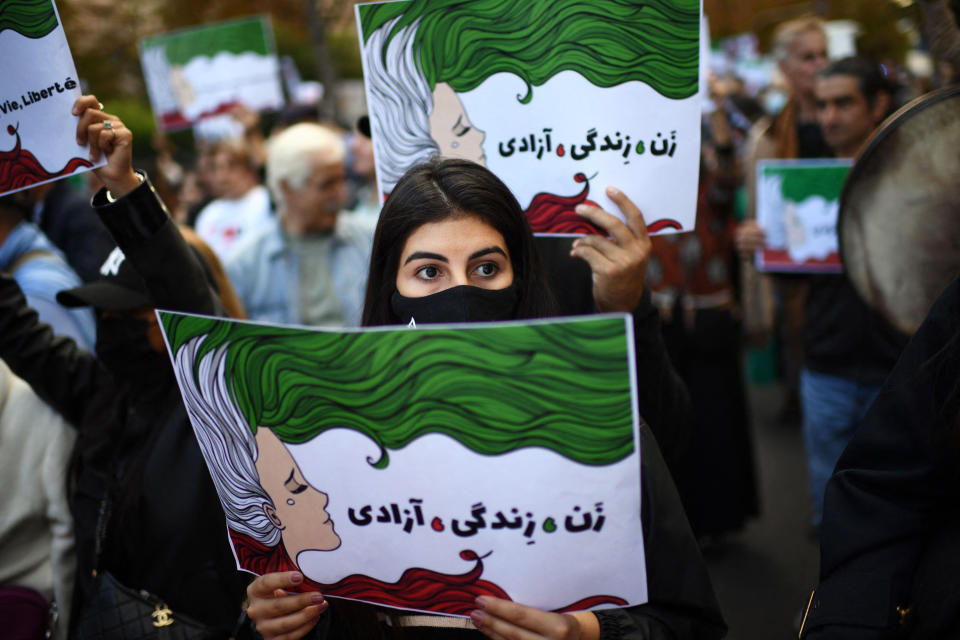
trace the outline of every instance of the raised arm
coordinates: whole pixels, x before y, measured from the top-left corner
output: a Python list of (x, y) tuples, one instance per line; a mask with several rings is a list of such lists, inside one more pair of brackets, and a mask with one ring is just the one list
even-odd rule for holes
[(96, 97), (87, 95), (78, 99), (74, 105), (74, 114), (80, 116), (77, 131), (77, 141), (82, 144), (89, 142), (91, 146), (91, 159), (96, 160), (105, 157), (107, 164), (95, 171), (106, 186), (93, 197), (93, 205), (120, 248), (143, 278), (156, 308), (213, 315), (222, 313), (222, 305), (208, 283), (207, 275), (199, 259), (183, 238), (164, 205), (145, 175), (134, 171), (132, 164), (132, 134), (116, 116), (104, 112)]

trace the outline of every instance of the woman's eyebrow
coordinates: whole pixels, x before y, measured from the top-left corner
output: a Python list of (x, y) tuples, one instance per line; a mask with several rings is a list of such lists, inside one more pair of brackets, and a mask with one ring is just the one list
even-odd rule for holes
[(469, 260), (473, 260), (480, 257), (493, 253), (497, 253), (501, 255), (506, 258), (507, 256), (503, 249), (497, 246), (492, 246), (487, 248), (482, 249), (470, 255)]
[(404, 262), (404, 266), (412, 260), (421, 259), (430, 259), (440, 261), (445, 263), (449, 262), (447, 258), (439, 254), (419, 251), (412, 253)]

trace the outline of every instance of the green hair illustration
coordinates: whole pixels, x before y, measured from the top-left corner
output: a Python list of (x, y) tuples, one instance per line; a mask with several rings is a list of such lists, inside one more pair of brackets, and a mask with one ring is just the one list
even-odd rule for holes
[(199, 339), (189, 379), (202, 379), (200, 368), (206, 355), (223, 351), (226, 387), (248, 429), (269, 428), (285, 443), (303, 443), (332, 428), (350, 428), (366, 435), (380, 447), (380, 459), (368, 461), (379, 469), (389, 464), (388, 449), (399, 449), (426, 434), (445, 434), (479, 454), (496, 455), (528, 447), (543, 447), (586, 465), (609, 465), (633, 453), (633, 411), (624, 322), (621, 318), (598, 318), (585, 321), (468, 329), (377, 331), (342, 334), (263, 326), (219, 319), (164, 313), (160, 314), (173, 354)]
[(440, 152), (429, 123), (436, 84), (447, 83), (455, 93), (470, 92), (496, 73), (511, 73), (525, 82), (526, 90), (516, 98), (525, 105), (533, 99), (534, 89), (565, 70), (576, 72), (598, 87), (607, 88), (631, 81), (641, 81), (669, 99), (684, 99), (698, 92), (700, 0), (454, 0), (414, 0), (358, 5), (362, 32), (364, 65), (378, 165), (378, 178), (385, 194), (389, 192), (407, 169)]
[(42, 38), (58, 27), (56, 12), (52, 0), (0, 0), (0, 33), (6, 30), (12, 30), (26, 37), (34, 39)]
[(359, 5), (364, 42), (378, 29), (395, 19), (385, 40), (386, 44), (405, 28), (414, 26), (413, 55), (431, 90), (439, 82), (447, 82), (459, 94), (476, 88), (488, 77), (504, 71), (521, 77), (527, 85), (527, 93), (519, 99), (524, 103), (531, 101), (533, 89), (562, 71), (575, 70), (596, 86), (609, 87), (633, 80), (643, 81), (667, 98), (682, 99), (694, 95), (698, 90), (700, 9), (698, 0), (590, 0), (471, 0), (413, 0), (409, 2)]

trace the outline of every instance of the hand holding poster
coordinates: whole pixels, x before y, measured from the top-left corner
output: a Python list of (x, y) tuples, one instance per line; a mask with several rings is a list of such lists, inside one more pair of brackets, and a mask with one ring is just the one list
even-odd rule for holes
[(186, 406), (226, 514), (227, 524), (239, 567), (258, 574), (300, 569), (309, 587), (330, 595), (401, 608), (464, 615), (475, 608), (475, 596), (487, 594), (554, 611), (640, 604), (647, 599), (640, 505), (638, 422), (630, 319), (620, 316), (430, 328), (333, 332), (270, 326), (161, 312), (160, 316)]
[(843, 269), (840, 256), (836, 229), (840, 195), (852, 162), (848, 159), (821, 159), (817, 160), (762, 160), (757, 163), (756, 209), (758, 225), (765, 230), (767, 239), (765, 248), (758, 250), (756, 258), (757, 268), (762, 271), (804, 272), (811, 273), (840, 273)]
[(614, 215), (619, 209), (603, 194), (603, 186), (618, 186), (643, 210), (651, 232), (690, 230), (694, 227), (700, 146), (700, 110), (698, 102), (700, 7), (698, 0), (655, 0), (643, 3), (621, 0), (469, 0), (453, 1), (403, 0), (356, 5), (380, 192), (387, 195), (404, 171), (435, 154), (468, 159), (485, 165), (509, 186), (523, 207), (535, 233), (546, 235), (597, 233), (598, 229), (572, 211), (577, 204), (594, 201)]
[(164, 132), (185, 128), (205, 117), (226, 113), (239, 103), (254, 111), (279, 109), (284, 102), (279, 73), (279, 66), (269, 21), (266, 17), (259, 16), (182, 30), (146, 38), (140, 42), (140, 56), (151, 104), (159, 129)]
[(56, 8), (52, 0), (0, 0), (0, 138), (0, 195), (44, 183), (98, 166), (88, 160), (89, 148), (76, 143), (77, 118), (70, 117), (72, 105), (80, 93), (77, 73)]

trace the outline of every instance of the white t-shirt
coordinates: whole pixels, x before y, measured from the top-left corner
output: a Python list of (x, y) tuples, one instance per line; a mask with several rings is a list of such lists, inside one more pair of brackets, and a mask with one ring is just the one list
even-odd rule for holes
[(234, 199), (219, 198), (207, 205), (198, 215), (195, 227), (197, 233), (213, 250), (222, 261), (232, 244), (245, 233), (249, 233), (272, 218), (269, 195), (267, 189), (261, 185), (257, 185), (240, 198)]

